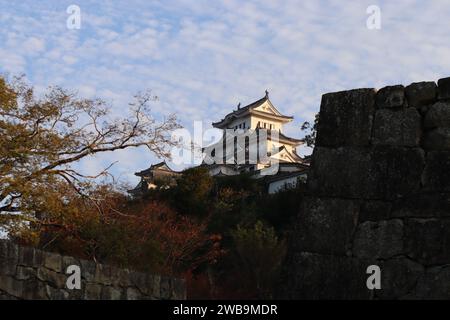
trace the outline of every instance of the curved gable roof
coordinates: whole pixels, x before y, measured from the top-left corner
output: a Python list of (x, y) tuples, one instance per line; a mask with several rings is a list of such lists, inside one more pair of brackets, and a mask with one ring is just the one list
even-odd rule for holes
[[(267, 94), (264, 97), (250, 104), (233, 111), (225, 116), (222, 120), (212, 123), (213, 127), (222, 128), (235, 119), (246, 115), (252, 113), (263, 115), (270, 117), (276, 117), (282, 121), (289, 121), (293, 119), (293, 116), (288, 116), (282, 115), (279, 111), (271, 102)], [(267, 102), (271, 113), (263, 110), (255, 110), (262, 105)]]

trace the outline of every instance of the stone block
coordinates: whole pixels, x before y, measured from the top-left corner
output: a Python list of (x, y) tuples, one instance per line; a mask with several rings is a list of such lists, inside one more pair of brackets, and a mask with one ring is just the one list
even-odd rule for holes
[(62, 272), (62, 259), (61, 255), (55, 253), (45, 252), (44, 253), (44, 266), (48, 269), (52, 270), (56, 272)]
[(376, 110), (373, 128), (373, 136), (372, 143), (378, 145), (407, 146), (418, 146), (420, 142), (421, 132), (421, 125), (422, 119), (416, 108), (409, 108), (401, 110), (392, 110), (386, 109)]
[(19, 280), (26, 280), (31, 279), (36, 277), (36, 271), (32, 268), (30, 267), (18, 266), (17, 265), (15, 278)]
[(417, 219), (413, 218), (407, 220), (405, 228), (405, 249), (408, 256), (424, 265), (429, 265), (450, 264), (450, 220), (432, 219)]
[(395, 218), (405, 218), (403, 217), (420, 218), (445, 217), (450, 217), (450, 194), (442, 193), (421, 193), (413, 194), (407, 197), (396, 200), (393, 204), (391, 216)]
[(135, 283), (135, 287), (137, 287), (142, 294), (148, 297), (154, 298), (158, 298), (157, 299), (161, 298), (161, 291), (165, 290), (161, 288), (162, 282), (163, 277), (158, 275), (145, 275), (142, 279), (142, 280), (137, 283)]
[(418, 108), (431, 104), (435, 102), (437, 98), (437, 86), (435, 82), (419, 82), (411, 84), (405, 88), (405, 93), (406, 97), (409, 107), (413, 107)]
[(105, 286), (102, 288), (101, 295), (101, 299), (104, 300), (121, 300), (122, 298), (122, 291), (117, 288), (115, 288), (111, 286)]
[(410, 148), (381, 146), (370, 150), (365, 149), (345, 148), (332, 149), (316, 147), (312, 159), (312, 167), (308, 177), (308, 190), (314, 194), (324, 196), (371, 199), (393, 199), (413, 193), (419, 189), (424, 163), (424, 151), (419, 148)]
[(420, 276), (422, 276), (424, 272), (424, 267), (421, 265), (405, 257), (398, 257), (400, 258), (395, 258), (385, 261), (381, 266), (381, 290), (376, 290), (376, 296), (381, 299), (397, 299), (406, 296), (414, 291), (417, 282)]
[(394, 86), (388, 86), (381, 89), (377, 91), (376, 98), (376, 108), (397, 108), (405, 106), (405, 90), (403, 85), (396, 85)]
[(303, 252), (296, 255), (293, 267), (296, 271), (287, 284), (287, 299), (306, 299), (310, 300), (323, 299), (341, 300), (348, 299), (370, 299), (372, 295), (372, 291), (367, 289), (366, 284), (367, 276), (366, 271), (368, 266), (374, 263), (372, 263), (348, 257), (344, 257), (329, 255), (323, 255)]
[[(48, 299), (54, 300), (69, 299), (109, 300), (128, 299), (186, 299), (185, 284), (182, 280), (136, 272), (101, 264), (96, 264), (90, 261), (77, 259), (69, 256), (62, 256), (55, 253), (44, 252), (36, 249), (18, 246), (11, 242), (0, 240), (0, 300), (5, 299), (41, 300)], [(70, 290), (66, 286), (67, 277), (66, 270), (69, 265), (80, 265), (82, 278), (81, 289)]]
[(47, 297), (51, 300), (68, 300), (70, 297), (69, 293), (67, 291), (60, 289), (56, 289), (48, 285), (45, 286)]
[(2, 245), (2, 256), (0, 260), (0, 275), (3, 275), (14, 276), (16, 272), (16, 267), (18, 263), (19, 259), (19, 253), (18, 246), (11, 242), (7, 241), (5, 241)]
[(425, 168), (422, 177), (423, 188), (428, 191), (446, 192), (450, 190), (450, 151), (430, 151), (427, 155)]
[(423, 145), (426, 150), (439, 150), (446, 151), (444, 150), (450, 151), (450, 127), (446, 127), (448, 128), (436, 128), (430, 131), (425, 134), (424, 139)]
[[(146, 277), (145, 284), (145, 288), (142, 288), (141, 292), (143, 292), (146, 296), (153, 297), (158, 297), (160, 293), (160, 285), (159, 287), (160, 281), (161, 276), (147, 275)], [(155, 279), (156, 276), (159, 279)]]
[(126, 299), (129, 300), (139, 300), (141, 299), (141, 295), (139, 291), (135, 288), (134, 288), (131, 287), (126, 290)]
[(112, 285), (113, 281), (111, 278), (111, 266), (103, 264), (96, 264), (96, 266), (94, 282), (99, 283), (103, 285)]
[(132, 283), (130, 280), (130, 271), (127, 269), (119, 269), (118, 282), (119, 286), (126, 287), (127, 287), (133, 284)]
[(121, 278), (120, 279), (121, 274), (121, 270), (118, 268), (114, 266), (110, 266), (110, 276), (111, 282), (113, 287), (118, 287), (120, 286), (120, 282)]
[(443, 78), (438, 80), (438, 99), (441, 100), (445, 100), (450, 99), (450, 77), (446, 77), (448, 78)]
[(332, 149), (320, 147), (316, 147), (312, 157), (312, 166), (308, 176), (307, 184), (309, 190), (314, 194), (326, 196), (338, 196), (354, 198), (362, 198), (367, 191), (367, 186), (366, 178), (371, 166), (371, 155), (368, 150), (351, 148), (344, 148)]
[(17, 265), (19, 260), (19, 246), (12, 242), (8, 242), (8, 246), (7, 259), (11, 263)]
[(9, 295), (13, 296), (17, 298), (21, 298), (24, 292), (24, 288), (23, 286), (24, 282), (13, 278), (12, 276), (0, 275), (0, 291), (6, 292)]
[(89, 300), (100, 300), (101, 298), (102, 286), (98, 284), (87, 283), (85, 289), (85, 294), (84, 299)]
[(173, 285), (172, 299), (177, 300), (186, 300), (186, 284), (184, 280), (182, 279), (173, 279), (172, 283)]
[(34, 249), (30, 247), (26, 247), (20, 246), (19, 249), (19, 257), (18, 264), (22, 265), (23, 266), (34, 266)]
[(71, 300), (81, 300), (85, 299), (85, 286), (83, 282), (82, 281), (81, 290), (75, 289), (72, 290), (66, 289), (66, 291), (69, 295), (68, 299)]
[(139, 272), (132, 271), (129, 276), (130, 278), (130, 280), (134, 287), (136, 287), (140, 292), (144, 292), (144, 293), (149, 291), (148, 284), (148, 278), (146, 274)]
[(303, 202), (301, 211), (299, 215), (297, 227), (295, 233), (297, 234), (296, 243), (296, 250), (328, 254), (345, 255), (351, 246), (351, 239), (357, 223), (359, 208), (359, 203), (356, 201), (331, 198), (318, 198), (308, 197)]
[(48, 300), (49, 298), (46, 291), (46, 282), (36, 281), (36, 279), (30, 279), (28, 280), (23, 281), (23, 295), (20, 297), (25, 300)]
[(323, 94), (322, 98), (316, 145), (333, 147), (342, 146), (364, 146), (369, 144), (372, 126), (375, 101), (375, 93), (374, 89), (358, 89), (354, 90)]
[(429, 107), (425, 115), (424, 122), (424, 127), (430, 129), (428, 128), (445, 127), (450, 127), (450, 102), (437, 102)]
[(5, 301), (9, 300), (7, 301), (14, 300), (19, 300), (19, 299), (8, 294), (0, 291), (0, 301)]
[(415, 293), (415, 299), (424, 299), (429, 300), (433, 299), (438, 300), (450, 300), (450, 266), (443, 266), (441, 267), (435, 267), (427, 269), (424, 275), (419, 278), (416, 288)]
[(172, 283), (171, 278), (165, 276), (161, 276), (160, 287), (160, 298), (166, 300), (171, 298), (172, 292)]
[(417, 192), (420, 188), (421, 178), (424, 166), (424, 160), (425, 154), (423, 150), (419, 148), (405, 148), (381, 146), (374, 148), (372, 158), (371, 167), (367, 175), (366, 183), (368, 184), (367, 188), (369, 197), (385, 199), (396, 199)]
[(161, 289), (161, 276), (157, 275), (154, 275), (151, 277), (152, 279), (153, 297), (155, 298), (159, 298), (160, 293)]
[(376, 222), (372, 222), (370, 221), (360, 224), (357, 229), (354, 237), (353, 250), (353, 254), (355, 257), (367, 259), (377, 259), (379, 258), (386, 259), (402, 253), (403, 249), (403, 222), (397, 218), (393, 220), (388, 220)]
[(385, 220), (390, 218), (390, 215), (392, 204), (389, 202), (378, 200), (365, 200), (361, 206), (361, 210), (359, 216), (359, 222)]
[(14, 276), (16, 272), (16, 267), (17, 265), (9, 260), (2, 260), (4, 259), (0, 260), (0, 275), (10, 276)]
[(93, 261), (85, 260), (80, 260), (81, 270), (82, 278), (89, 282), (93, 282), (95, 278), (96, 272), (96, 265)]
[(8, 242), (4, 240), (0, 240), (0, 261), (5, 260), (7, 259), (8, 251)]
[(33, 267), (39, 267), (44, 265), (45, 257), (44, 252), (40, 250), (36, 249), (34, 249), (33, 260)]
[(67, 276), (65, 274), (59, 273), (49, 269), (41, 267), (37, 269), (37, 278), (42, 281), (48, 283), (54, 287), (56, 288), (60, 288), (62, 289), (66, 287)]
[(422, 106), (417, 109), (422, 117), (424, 118), (425, 117), (427, 112), (428, 112), (430, 105), (426, 106)]

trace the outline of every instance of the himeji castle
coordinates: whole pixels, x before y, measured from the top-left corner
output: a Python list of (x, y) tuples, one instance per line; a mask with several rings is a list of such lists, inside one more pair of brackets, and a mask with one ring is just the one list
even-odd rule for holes
[[(303, 144), (304, 140), (286, 136), (283, 132), (283, 126), (293, 120), (292, 116), (283, 115), (270, 101), (267, 89), (265, 95), (260, 99), (243, 107), (239, 104), (235, 110), (229, 113), (220, 121), (212, 123), (212, 127), (223, 130), (222, 140), (201, 149), (205, 157), (201, 166), (206, 166), (211, 176), (228, 176), (246, 173), (257, 179), (266, 179), (269, 193), (275, 193), (282, 189), (295, 187), (299, 179), (305, 179), (309, 166), (309, 158), (303, 158), (297, 154), (296, 148)], [(129, 192), (134, 195), (139, 195), (149, 189), (155, 188), (157, 183), (157, 177), (162, 176), (175, 178), (181, 173), (171, 170), (167, 163), (163, 162), (152, 166), (147, 169), (136, 173), (141, 179), (137, 187)], [(172, 184), (174, 179), (170, 179)]]
[[(264, 97), (244, 107), (238, 105), (237, 109), (226, 115), (222, 120), (212, 123), (213, 127), (223, 130), (223, 139), (215, 144), (204, 148), (204, 152), (207, 158), (204, 163), (209, 165), (211, 175), (233, 175), (246, 172), (254, 172), (256, 178), (262, 175), (274, 175), (286, 172), (302, 171), (307, 161), (297, 154), (296, 148), (304, 143), (303, 139), (298, 139), (286, 136), (283, 132), (283, 126), (293, 120), (292, 116), (282, 115), (270, 100), (267, 90)], [(264, 170), (275, 163), (277, 168), (264, 174)]]

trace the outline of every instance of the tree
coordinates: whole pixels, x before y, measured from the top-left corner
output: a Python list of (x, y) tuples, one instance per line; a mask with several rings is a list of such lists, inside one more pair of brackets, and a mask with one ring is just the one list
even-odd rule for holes
[(297, 213), (300, 209), (301, 202), (303, 201), (303, 197), (305, 190), (306, 184), (299, 181), (296, 187), (282, 190), (274, 194), (270, 194), (263, 197), (259, 200), (259, 217), (274, 227), (279, 234), (291, 229), (293, 219), (297, 216)]
[(89, 196), (98, 199), (95, 203), (77, 196), (75, 192), (70, 204), (71, 211), (66, 211), (64, 215), (57, 214), (44, 216), (41, 220), (42, 224), (38, 233), (26, 228), (18, 228), (16, 232), (11, 232), (11, 237), (21, 243), (29, 245), (31, 241), (36, 246), (47, 250), (122, 267), (163, 274), (180, 275), (211, 263), (221, 254), (220, 237), (206, 232), (206, 222), (198, 222), (191, 218), (184, 216), (180, 216), (167, 205), (158, 201), (131, 201), (122, 194), (117, 192), (111, 185), (98, 185), (91, 190)]
[(217, 191), (217, 195), (214, 199), (214, 204), (212, 213), (208, 228), (212, 232), (220, 232), (224, 237), (224, 241), (227, 245), (231, 240), (231, 232), (235, 229), (238, 224), (254, 224), (256, 217), (257, 206), (255, 202), (256, 201), (251, 192), (244, 189), (236, 189), (229, 187), (222, 187)]
[(306, 121), (302, 124), (301, 129), (302, 131), (306, 131), (305, 137), (305, 141), (306, 141), (308, 147), (314, 148), (318, 126), (319, 118), (319, 114), (318, 112), (315, 116), (314, 123), (313, 122), (312, 126), (310, 122)]
[(266, 227), (261, 221), (257, 221), (254, 227), (246, 228), (239, 226), (235, 229), (232, 235), (235, 245), (236, 257), (235, 270), (235, 274), (238, 278), (238, 282), (241, 288), (248, 291), (248, 298), (255, 298), (266, 299), (273, 298), (272, 294), (275, 285), (279, 279), (280, 270), (286, 251), (286, 246), (284, 241), (278, 239), (274, 229), (271, 227)]
[(168, 191), (170, 199), (170, 201), (177, 210), (181, 213), (189, 215), (203, 216), (207, 214), (210, 209), (211, 203), (210, 197), (214, 183), (213, 179), (210, 175), (207, 168), (200, 166), (184, 170), (181, 175), (177, 179), (177, 186)]
[(36, 97), (32, 88), (20, 77), (8, 78), (0, 76), (0, 210), (2, 220), (25, 221), (39, 224), (39, 217), (50, 212), (63, 213), (75, 209), (67, 207), (74, 195), (67, 190), (72, 189), (80, 196), (86, 197), (91, 186), (91, 180), (108, 174), (109, 166), (95, 176), (87, 176), (73, 168), (73, 164), (82, 159), (99, 153), (135, 147), (145, 146), (159, 157), (168, 157), (170, 147), (176, 144), (171, 138), (171, 132), (179, 126), (175, 116), (171, 115), (161, 121), (157, 121), (150, 113), (149, 104), (157, 98), (148, 92), (136, 95), (134, 101), (129, 104), (129, 115), (122, 118), (112, 118), (109, 106), (101, 99), (80, 99), (75, 94), (58, 87), (51, 87), (43, 97)]

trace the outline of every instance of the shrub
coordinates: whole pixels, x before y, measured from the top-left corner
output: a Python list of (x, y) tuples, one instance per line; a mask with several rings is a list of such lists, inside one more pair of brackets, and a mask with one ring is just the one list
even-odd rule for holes
[(279, 278), (280, 268), (286, 252), (286, 246), (284, 241), (280, 241), (272, 227), (266, 227), (260, 220), (251, 228), (244, 228), (239, 226), (233, 231), (232, 235), (235, 245), (236, 273), (239, 278), (238, 283), (246, 289), (250, 296), (253, 295), (253, 298), (267, 299), (272, 298), (273, 289)]

